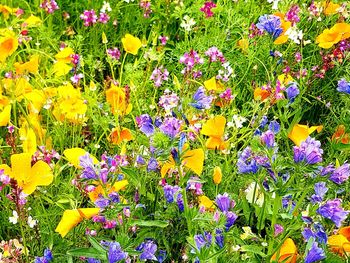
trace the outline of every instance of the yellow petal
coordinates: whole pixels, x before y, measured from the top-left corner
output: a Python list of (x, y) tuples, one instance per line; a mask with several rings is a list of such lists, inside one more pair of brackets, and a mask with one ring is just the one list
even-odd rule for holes
[(33, 15), (32, 15), (26, 19), (23, 24), (24, 24), (24, 26), (28, 27), (32, 27), (40, 25), (42, 22), (40, 18)]
[(113, 189), (112, 190), (116, 192), (117, 192), (123, 189), (129, 184), (128, 181), (129, 180), (121, 180), (116, 182), (115, 182), (113, 186)]
[(57, 77), (65, 75), (69, 73), (72, 68), (72, 66), (63, 61), (58, 61), (54, 64), (53, 69), (53, 71)]
[(70, 56), (73, 54), (74, 54), (74, 50), (72, 48), (68, 47), (65, 48), (60, 51), (55, 55), (55, 59), (59, 60), (57, 61), (62, 61), (66, 63), (69, 63), (71, 60)]
[(203, 126), (201, 130), (201, 134), (213, 137), (221, 138), (223, 136), (226, 123), (226, 118), (223, 116), (222, 116), (218, 115), (220, 116), (216, 116), (213, 118), (208, 120)]
[(124, 50), (128, 53), (130, 53), (134, 55), (138, 55), (137, 54), (140, 47), (141, 49), (142, 43), (139, 38), (133, 36), (129, 34), (126, 34), (124, 38), (122, 38), (122, 42)]
[(185, 152), (182, 163), (188, 168), (190, 169), (199, 176), (201, 175), (203, 169), (204, 157), (204, 153), (203, 149), (193, 149), (195, 150), (190, 150)]
[(331, 248), (332, 252), (342, 255), (344, 254), (344, 250), (346, 252), (350, 252), (349, 246), (350, 244), (349, 240), (344, 236), (340, 234), (336, 235), (333, 235), (328, 238), (328, 244)]
[(169, 160), (163, 164), (162, 168), (161, 169), (161, 176), (163, 179), (169, 170), (170, 169), (176, 168), (175, 167), (175, 162), (172, 156), (170, 156)]
[(276, 261), (277, 254), (280, 254), (279, 255), (278, 262), (289, 263), (296, 263), (297, 255), (297, 249), (293, 240), (289, 238), (287, 238), (282, 245), (278, 253), (277, 252), (272, 256), (271, 261), (272, 262)]
[(33, 155), (35, 151), (36, 153), (37, 147), (36, 134), (32, 128), (28, 128), (26, 132), (25, 137), (23, 141), (23, 151), (26, 153), (30, 153), (28, 154)]
[[(81, 148), (75, 147), (77, 148), (72, 148), (64, 150), (63, 154), (71, 164), (75, 166), (77, 168), (81, 168), (80, 163), (80, 157), (87, 154), (88, 152)], [(97, 158), (90, 154), (90, 156), (93, 160), (93, 163), (96, 164), (100, 161), (97, 160)]]
[(12, 55), (17, 49), (18, 47), (18, 41), (16, 37), (11, 35), (7, 36), (0, 38), (0, 62), (4, 62), (8, 56)]
[(214, 169), (213, 174), (213, 180), (214, 184), (218, 185), (219, 184), (221, 183), (222, 179), (222, 172), (220, 167), (218, 166), (217, 165)]
[(206, 210), (214, 210), (215, 206), (213, 201), (208, 198), (208, 197), (203, 195), (199, 197), (199, 206), (204, 206)]
[(219, 81), (217, 81), (215, 76), (210, 79), (204, 82), (204, 85), (206, 89), (210, 91), (210, 90), (219, 91), (223, 90), (224, 87), (223, 86)]
[(288, 138), (289, 138), (298, 146), (300, 146), (301, 142), (305, 141), (310, 134), (316, 130), (319, 132), (323, 129), (323, 126), (322, 125), (309, 127), (307, 125), (295, 124), (292, 129), (290, 133), (288, 134)]
[(19, 154), (15, 154), (11, 155), (11, 163), (12, 167), (11, 168), (11, 173), (13, 177), (18, 183), (21, 188), (26, 181), (27, 181), (28, 173), (31, 169), (31, 154), (27, 153), (21, 153)]
[(3, 174), (7, 175), (11, 177), (11, 168), (7, 165), (5, 164), (1, 164), (0, 167), (0, 171), (3, 170)]
[(3, 111), (0, 112), (0, 126), (7, 126), (10, 121), (11, 113), (11, 105), (8, 105), (4, 107)]

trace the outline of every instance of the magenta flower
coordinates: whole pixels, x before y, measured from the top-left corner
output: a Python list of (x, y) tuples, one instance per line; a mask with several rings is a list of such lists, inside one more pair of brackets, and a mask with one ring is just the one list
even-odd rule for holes
[(40, 4), (40, 8), (44, 9), (46, 12), (50, 14), (59, 9), (59, 7), (55, 0), (45, 0)]
[(214, 14), (211, 9), (216, 7), (216, 4), (215, 3), (211, 1), (206, 1), (208, 2), (205, 2), (203, 6), (200, 9), (200, 11), (204, 13), (206, 18), (214, 17), (213, 16)]
[(93, 9), (91, 10), (85, 10), (80, 16), (80, 17), (84, 22), (83, 21), (84, 26), (91, 26), (97, 23), (98, 17)]

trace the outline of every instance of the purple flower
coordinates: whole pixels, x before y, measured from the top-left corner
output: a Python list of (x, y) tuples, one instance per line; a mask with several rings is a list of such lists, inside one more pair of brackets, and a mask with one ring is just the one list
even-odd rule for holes
[(215, 232), (216, 235), (215, 236), (216, 244), (220, 247), (218, 248), (223, 248), (224, 246), (224, 240), (223, 231), (220, 229), (216, 229)]
[(40, 4), (40, 8), (44, 9), (46, 12), (50, 14), (54, 12), (54, 11), (59, 9), (59, 7), (55, 0), (45, 0)]
[(274, 235), (275, 237), (282, 233), (283, 233), (284, 229), (282, 225), (278, 224), (275, 224), (274, 227)]
[(148, 114), (143, 114), (140, 116), (136, 117), (136, 121), (138, 126), (142, 132), (146, 134), (147, 137), (151, 136), (154, 132), (154, 127), (152, 119)]
[(110, 242), (109, 246), (108, 255), (108, 259), (109, 263), (114, 263), (122, 260), (126, 258), (127, 257), (127, 253), (123, 252), (119, 243), (117, 242)]
[(180, 64), (184, 64), (186, 67), (180, 72), (183, 74), (187, 73), (193, 70), (194, 66), (197, 64), (203, 64), (204, 62), (203, 58), (200, 58), (197, 52), (193, 50), (192, 49), (189, 53), (185, 53), (179, 60)]
[(138, 251), (142, 251), (139, 258), (141, 259), (139, 260), (157, 260), (157, 258), (155, 255), (155, 254), (157, 250), (157, 245), (151, 240), (147, 240), (146, 242), (142, 242), (136, 249)]
[(205, 246), (208, 247), (210, 247), (212, 243), (212, 235), (208, 232), (204, 232), (204, 236), (203, 234), (198, 234), (194, 236), (194, 240), (197, 248), (199, 250)]
[(347, 82), (343, 77), (342, 79), (338, 81), (338, 84), (337, 91), (342, 92), (349, 94), (350, 94), (350, 82)]
[(100, 263), (102, 262), (98, 259), (92, 258), (88, 258), (87, 261), (87, 263)]
[(311, 196), (311, 201), (313, 204), (318, 203), (322, 201), (325, 194), (327, 193), (328, 189), (325, 182), (319, 182), (314, 185), (315, 194)]
[(304, 262), (307, 263), (311, 263), (319, 261), (325, 259), (326, 257), (325, 253), (322, 248), (318, 247), (318, 243), (316, 242), (315, 241), (312, 245), (312, 246), (308, 252), (306, 257), (305, 258)]
[(151, 80), (153, 81), (155, 86), (158, 87), (160, 87), (162, 85), (163, 81), (167, 81), (169, 76), (169, 73), (167, 69), (162, 66), (158, 67), (156, 67), (153, 71), (151, 76), (150, 79)]
[(217, 47), (213, 46), (214, 47), (210, 47), (205, 53), (205, 55), (209, 57), (209, 61), (212, 62), (220, 61), (221, 63), (225, 63), (226, 60), (222, 53)]
[(164, 47), (169, 39), (169, 37), (165, 36), (159, 36), (159, 38), (158, 38), (161, 42), (161, 43)]
[(153, 157), (151, 157), (148, 163), (147, 170), (148, 172), (152, 171), (156, 171), (158, 167), (158, 163), (156, 159)]
[(171, 138), (174, 138), (179, 134), (182, 122), (182, 121), (174, 117), (167, 117), (169, 118), (165, 118), (161, 126), (159, 127), (162, 132)]
[(174, 201), (175, 195), (182, 189), (178, 186), (173, 186), (166, 184), (163, 188), (165, 198), (168, 204), (169, 203), (173, 203)]
[(121, 55), (121, 54), (120, 50), (116, 47), (109, 49), (107, 49), (107, 53), (109, 57), (113, 60), (119, 60)]
[(149, 0), (141, 0), (139, 5), (141, 5), (139, 6), (143, 9), (144, 15), (143, 13), (144, 18), (149, 18), (149, 17), (152, 12), (151, 5), (151, 1)]
[(349, 211), (345, 211), (341, 206), (341, 200), (339, 199), (333, 199), (335, 200), (330, 200), (326, 202), (327, 203), (321, 206), (317, 209), (317, 213), (324, 217), (333, 221), (337, 227), (340, 227), (342, 222), (346, 219), (349, 213)]
[(307, 163), (308, 164), (314, 164), (322, 161), (322, 158), (323, 150), (320, 148), (321, 144), (320, 142), (315, 140), (314, 138), (308, 137), (306, 140), (301, 143), (300, 147), (296, 146), (293, 147), (294, 155), (294, 159), (295, 163), (298, 163), (303, 161)]
[(294, 82), (286, 89), (287, 97), (291, 103), (292, 102), (293, 102), (296, 96), (299, 95), (300, 92), (296, 83)]
[(52, 261), (53, 259), (52, 253), (50, 249), (48, 248), (47, 247), (44, 251), (44, 253), (43, 257), (36, 257), (34, 261), (34, 263), (48, 263)]
[(93, 9), (91, 10), (85, 10), (80, 16), (80, 17), (84, 22), (84, 26), (91, 26), (97, 23), (98, 18), (94, 10)]
[(275, 145), (275, 135), (271, 130), (267, 130), (267, 131), (263, 133), (260, 137), (260, 138), (264, 145), (266, 145), (267, 148), (273, 148)]
[(200, 86), (197, 90), (193, 96), (193, 100), (195, 100), (195, 102), (194, 103), (190, 103), (191, 106), (195, 108), (200, 110), (203, 109), (209, 109), (214, 98), (212, 96), (208, 96), (205, 94), (205, 90), (203, 86)]
[(183, 212), (184, 210), (184, 202), (183, 198), (182, 193), (178, 193), (177, 198), (177, 204), (180, 212)]
[(258, 171), (259, 167), (256, 162), (252, 155), (253, 154), (251, 148), (248, 146), (239, 154), (238, 159), (237, 165), (239, 174), (240, 173), (255, 173)]
[(270, 122), (268, 128), (269, 126), (269, 130), (270, 130), (276, 134), (277, 133), (280, 131), (280, 124), (276, 121), (274, 120)]
[(110, 204), (110, 200), (105, 198), (101, 198), (103, 197), (99, 198), (94, 202), (96, 206), (100, 208), (104, 208), (106, 207)]
[(108, 196), (111, 200), (112, 202), (116, 203), (120, 203), (120, 198), (118, 193), (116, 192), (111, 192)]
[(256, 24), (256, 27), (262, 31), (266, 31), (269, 34), (275, 39), (283, 32), (283, 29), (281, 27), (281, 21), (279, 17), (278, 16), (270, 15), (264, 15), (259, 17), (259, 23)]
[(348, 163), (344, 163), (343, 165), (334, 170), (329, 178), (330, 180), (339, 185), (343, 183), (348, 180), (348, 179), (350, 175), (350, 166)]
[(92, 159), (89, 153), (87, 153), (84, 155), (79, 157), (80, 165), (83, 169), (81, 176), (81, 178), (86, 179), (98, 179), (98, 176), (95, 170), (94, 164)]
[(320, 167), (320, 175), (323, 176), (333, 173), (333, 172), (335, 169), (333, 164), (331, 164), (325, 167)]
[(292, 24), (293, 25), (299, 22), (300, 20), (300, 19), (298, 15), (301, 10), (300, 9), (298, 5), (292, 5), (290, 9), (286, 12), (285, 17), (286, 20), (291, 22)]
[(235, 222), (238, 217), (234, 212), (230, 211), (226, 213), (226, 221), (225, 228), (226, 226), (226, 231), (228, 231)]
[(211, 9), (216, 7), (216, 4), (214, 2), (210, 1), (206, 1), (202, 7), (201, 6), (200, 11), (204, 13), (206, 18), (209, 18), (213, 16), (214, 14)]
[(108, 14), (106, 13), (100, 13), (100, 18), (99, 16), (98, 22), (103, 23), (101, 24), (106, 24), (109, 20), (110, 18)]
[(231, 200), (227, 192), (223, 194), (224, 195), (218, 194), (215, 201), (219, 209), (224, 213), (228, 212), (230, 208)]
[(176, 93), (172, 92), (168, 91), (170, 90), (165, 90), (163, 95), (160, 97), (159, 102), (159, 106), (163, 108), (166, 112), (169, 116), (169, 114), (171, 111), (173, 109), (177, 107), (180, 99), (179, 98)]

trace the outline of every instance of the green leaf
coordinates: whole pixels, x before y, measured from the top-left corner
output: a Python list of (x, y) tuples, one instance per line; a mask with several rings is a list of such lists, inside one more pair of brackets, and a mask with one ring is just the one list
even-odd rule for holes
[(261, 257), (265, 257), (268, 256), (261, 251), (261, 247), (253, 245), (244, 245), (241, 247), (241, 251), (246, 252), (252, 252), (252, 253), (260, 255)]
[(67, 250), (67, 255), (78, 257), (97, 258), (95, 259), (107, 260), (107, 255), (106, 251), (103, 253), (102, 253), (98, 250), (94, 248), (75, 248), (77, 249), (72, 249), (68, 251)]
[(139, 220), (132, 220), (131, 223), (133, 225), (149, 227), (157, 227), (164, 228), (168, 226), (170, 224), (166, 221), (156, 220), (151, 221)]
[(106, 252), (106, 251), (97, 240), (93, 237), (88, 235), (88, 237), (87, 235), (89, 241), (94, 248), (102, 253)]

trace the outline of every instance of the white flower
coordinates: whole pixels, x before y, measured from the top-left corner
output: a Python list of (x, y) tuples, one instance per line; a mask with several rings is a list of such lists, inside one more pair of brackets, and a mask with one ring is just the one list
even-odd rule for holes
[(28, 216), (28, 218), (27, 222), (30, 228), (32, 228), (37, 224), (37, 220), (35, 220), (30, 216)]
[(229, 124), (230, 123), (231, 128), (232, 127), (235, 127), (239, 129), (243, 127), (243, 123), (247, 121), (247, 119), (246, 118), (236, 114), (232, 116), (232, 122), (227, 123)]
[[(245, 192), (247, 201), (250, 203), (254, 203), (253, 202), (259, 206), (259, 207), (263, 207), (262, 206), (264, 202), (264, 196), (262, 192), (258, 190), (260, 190), (260, 188), (258, 184), (254, 182), (252, 182), (247, 188), (244, 192)], [(255, 196), (254, 193), (254, 188), (255, 190)], [(253, 199), (254, 196), (254, 201)]]
[(109, 2), (104, 1), (103, 4), (102, 8), (100, 9), (100, 13), (106, 13), (106, 11), (109, 12), (113, 11), (112, 10)]
[(302, 39), (303, 39), (303, 34), (302, 30), (299, 30), (295, 25), (294, 27), (290, 27), (286, 32), (285, 34), (287, 35), (289, 39), (290, 39), (297, 44), (300, 44)]
[(267, 0), (268, 3), (273, 3), (272, 8), (273, 10), (277, 10), (278, 8), (278, 3), (282, 0)]
[(135, 1), (133, 0), (124, 0), (124, 2), (128, 3), (133, 2)]
[(184, 28), (185, 31), (191, 31), (192, 29), (192, 25), (193, 27), (196, 23), (194, 19), (189, 17), (190, 16), (186, 15), (183, 18), (182, 23), (179, 25)]
[(17, 224), (18, 220), (19, 216), (18, 218), (18, 213), (17, 212), (13, 210), (13, 214), (12, 212), (13, 216), (11, 217), (9, 217), (9, 222), (15, 224)]

